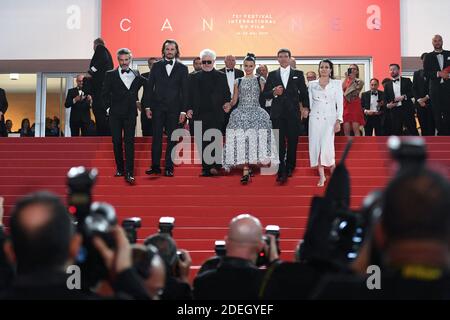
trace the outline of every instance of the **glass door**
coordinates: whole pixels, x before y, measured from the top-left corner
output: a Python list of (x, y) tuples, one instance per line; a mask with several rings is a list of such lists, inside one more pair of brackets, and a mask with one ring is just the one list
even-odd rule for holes
[(36, 129), (40, 137), (70, 137), (70, 128), (69, 124), (70, 110), (65, 108), (65, 101), (68, 90), (74, 86), (74, 74), (58, 74), (44, 73), (37, 76), (40, 83), (40, 95), (36, 98), (40, 100), (40, 108), (36, 108)]

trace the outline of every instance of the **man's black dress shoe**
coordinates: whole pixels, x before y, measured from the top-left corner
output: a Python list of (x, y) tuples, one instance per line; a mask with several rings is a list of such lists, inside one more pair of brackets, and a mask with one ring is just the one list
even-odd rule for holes
[(125, 180), (131, 185), (133, 185), (135, 183), (135, 179), (132, 174), (128, 173), (125, 176)]
[(287, 175), (288, 177), (292, 177), (293, 173), (293, 169), (288, 169), (287, 171)]
[(118, 170), (117, 170), (115, 174), (114, 173), (114, 177), (120, 177), (124, 176), (123, 172)]
[(145, 174), (150, 175), (156, 174), (155, 175), (161, 174), (161, 170), (159, 169), (155, 169), (151, 168), (147, 170), (146, 169)]
[(209, 170), (202, 170), (201, 174), (199, 175), (202, 177), (211, 177), (212, 175)]
[(164, 175), (167, 177), (172, 177), (174, 176), (173, 169), (166, 169)]
[(288, 178), (286, 173), (281, 173), (283, 174), (278, 174), (277, 177), (276, 181), (280, 183), (281, 184), (282, 184), (286, 183)]

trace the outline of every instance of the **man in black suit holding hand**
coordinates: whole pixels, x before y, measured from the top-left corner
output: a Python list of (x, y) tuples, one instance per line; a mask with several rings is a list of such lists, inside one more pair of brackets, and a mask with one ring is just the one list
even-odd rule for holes
[(0, 137), (7, 137), (8, 135), (7, 129), (5, 123), (5, 119), (4, 115), (6, 112), (8, 108), (8, 103), (4, 89), (0, 88)]
[[(224, 60), (225, 64), (225, 68), (218, 70), (222, 72), (226, 75), (229, 88), (231, 96), (230, 97), (230, 102), (232, 98), (234, 91), (235, 80), (244, 76), (244, 72), (242, 70), (235, 68), (236, 62), (236, 58), (231, 55), (227, 55)], [(236, 106), (232, 108), (230, 112), (226, 114), (225, 115), (224, 125), (222, 131), (225, 135), (226, 128), (228, 124), (231, 112), (232, 111), (238, 106), (236, 104)]]
[(407, 131), (407, 135), (413, 135), (418, 136), (418, 131), (416, 126), (414, 105), (411, 100), (413, 96), (412, 85), (412, 81), (408, 78), (404, 77), (400, 77), (400, 66), (397, 64), (391, 64), (389, 67), (392, 80), (386, 84), (384, 94), (385, 92), (385, 104), (387, 109), (390, 110), (390, 128), (391, 126), (390, 134), (395, 135), (403, 135), (403, 127), (406, 127)]
[(427, 54), (424, 60), (424, 71), (426, 79), (429, 81), (429, 93), (431, 100), (432, 110), (438, 135), (450, 135), (450, 82), (449, 78), (450, 64), (450, 51), (443, 50), (443, 38), (439, 35), (435, 35), (432, 40), (434, 51)]
[[(291, 51), (287, 49), (280, 49), (277, 54), (280, 68), (269, 73), (263, 94), (265, 99), (272, 99), (271, 114), (273, 129), (279, 129), (279, 142), (278, 140), (280, 163), (276, 180), (282, 184), (286, 182), (288, 176), (292, 176), (293, 171), (296, 165), (296, 153), (298, 141), (298, 126), (300, 119), (300, 112), (306, 117), (308, 115), (309, 105), (308, 93), (303, 72), (298, 70), (295, 70), (290, 67)], [(286, 139), (287, 141), (287, 153), (286, 150)]]
[[(222, 159), (222, 153), (219, 157), (221, 161), (208, 161), (216, 159), (207, 159), (209, 155), (205, 155), (205, 149), (212, 143), (216, 143), (216, 138), (209, 140), (204, 137), (206, 132), (211, 129), (215, 129), (220, 132), (223, 127), (225, 116), (231, 111), (230, 97), (230, 93), (226, 77), (224, 73), (215, 69), (216, 53), (209, 49), (204, 49), (200, 54), (202, 65), (202, 70), (191, 75), (190, 80), (190, 103), (191, 109), (188, 110), (187, 117), (193, 121), (200, 122), (202, 131), (196, 133), (195, 139), (199, 152), (201, 151), (202, 167), (201, 177), (209, 177), (217, 175), (221, 167)], [(219, 155), (215, 153), (210, 158), (214, 158)], [(222, 144), (222, 136), (220, 136), (220, 144)]]
[[(117, 55), (119, 64), (119, 68), (111, 70), (106, 73), (102, 94), (103, 100), (105, 104), (105, 110), (109, 110), (109, 117), (111, 129), (114, 152), (117, 169), (115, 176), (119, 177), (124, 175), (124, 165), (122, 143), (123, 140), (125, 145), (126, 167), (125, 180), (130, 184), (134, 184), (135, 180), (134, 175), (134, 142), (137, 112), (138, 102), (138, 92), (145, 80), (137, 70), (130, 69), (132, 55), (130, 50), (126, 48), (118, 49)], [(122, 130), (124, 138), (122, 139)]]
[(162, 50), (163, 58), (154, 64), (144, 91), (143, 103), (147, 117), (152, 119), (153, 129), (152, 154), (152, 165), (145, 173), (149, 175), (157, 174), (161, 173), (160, 163), (162, 152), (162, 146), (163, 130), (165, 130), (167, 137), (167, 144), (165, 162), (165, 176), (169, 177), (173, 177), (173, 163), (171, 155), (175, 144), (171, 139), (173, 131), (177, 129), (179, 123), (184, 123), (186, 119), (186, 114), (188, 102), (188, 68), (177, 60), (180, 55), (179, 47), (175, 40), (167, 40), (163, 43)]
[(83, 83), (84, 75), (77, 75), (76, 80), (77, 86), (68, 90), (68, 92), (65, 103), (65, 108), (71, 108), (70, 113), (70, 121), (71, 137), (80, 136), (80, 129), (82, 136), (88, 136), (88, 128), (90, 121), (90, 109), (92, 105), (93, 100), (90, 94), (86, 93), (83, 87)]

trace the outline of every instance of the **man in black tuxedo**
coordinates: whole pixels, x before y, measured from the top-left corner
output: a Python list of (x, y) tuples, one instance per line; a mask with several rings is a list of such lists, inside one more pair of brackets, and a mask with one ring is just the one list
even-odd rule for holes
[[(218, 70), (226, 74), (227, 82), (229, 87), (231, 98), (230, 96), (230, 100), (232, 99), (234, 91), (234, 86), (235, 80), (244, 76), (244, 72), (242, 70), (235, 68), (236, 62), (236, 58), (231, 55), (227, 55), (224, 60), (225, 64), (225, 68)], [(223, 129), (222, 128), (223, 133), (225, 133), (227, 124), (228, 124), (230, 115), (231, 112), (225, 115), (225, 119)], [(235, 108), (234, 106), (231, 111), (238, 106), (236, 104)]]
[(176, 143), (171, 140), (172, 134), (180, 122), (185, 123), (188, 100), (188, 68), (183, 64), (177, 60), (180, 55), (179, 47), (175, 40), (166, 40), (163, 44), (162, 50), (163, 58), (154, 64), (145, 89), (145, 95), (143, 99), (147, 117), (152, 119), (153, 125), (152, 158), (152, 165), (145, 173), (149, 175), (161, 173), (160, 164), (162, 150), (163, 130), (165, 130), (167, 137), (167, 144), (165, 162), (165, 176), (169, 177), (173, 177), (173, 163), (171, 155), (174, 147)]
[[(285, 183), (288, 176), (292, 176), (292, 173), (296, 166), (296, 153), (298, 141), (298, 127), (300, 119), (300, 112), (305, 118), (308, 115), (309, 105), (308, 93), (303, 72), (290, 67), (291, 52), (287, 49), (280, 49), (277, 56), (280, 66), (277, 70), (270, 72), (265, 86), (263, 94), (266, 99), (272, 99), (271, 112), (271, 117), (273, 128), (279, 130), (279, 142), (278, 140), (280, 163), (277, 178), (277, 182)], [(287, 141), (287, 153), (286, 150), (286, 139)]]
[(204, 141), (203, 137), (205, 132), (210, 129), (217, 129), (220, 133), (225, 119), (225, 115), (230, 112), (231, 108), (230, 102), (231, 98), (229, 88), (227, 84), (227, 79), (224, 73), (215, 69), (214, 66), (216, 55), (212, 50), (206, 49), (201, 52), (202, 70), (195, 73), (190, 76), (189, 85), (191, 91), (189, 104), (191, 108), (187, 113), (187, 117), (195, 122), (200, 121), (202, 128), (201, 136), (194, 137), (199, 150), (201, 145), (202, 171), (202, 176), (213, 176), (218, 174), (222, 158), (220, 156), (220, 163), (210, 163), (213, 161), (206, 161), (205, 156), (203, 153), (206, 147), (213, 142)]
[(450, 60), (450, 51), (443, 50), (443, 41), (441, 35), (435, 35), (432, 40), (434, 51), (427, 54), (424, 60), (424, 70), (425, 76), (429, 82), (429, 93), (431, 100), (431, 106), (438, 135), (450, 135), (450, 82), (449, 78)]
[[(144, 136), (152, 136), (152, 130), (153, 132), (152, 125), (152, 120), (147, 117), (145, 112), (143, 110), (140, 115), (142, 134)], [(142, 76), (143, 77), (147, 80), (148, 80), (153, 64), (158, 60), (154, 57), (148, 58), (148, 62), (149, 72), (143, 73)], [(145, 93), (144, 93), (142, 98), (142, 100), (145, 95)], [(144, 92), (145, 90), (145, 85), (144, 87)]]
[(383, 111), (384, 99), (384, 92), (379, 90), (378, 91), (379, 84), (379, 80), (375, 78), (370, 80), (370, 90), (362, 93), (361, 100), (362, 108), (363, 108), (366, 120), (365, 131), (365, 136), (372, 136), (374, 129), (375, 131), (375, 135), (379, 136), (383, 135), (382, 124)]
[(91, 77), (91, 89), (93, 101), (93, 111), (95, 118), (97, 131), (97, 135), (102, 136), (110, 135), (110, 129), (108, 123), (106, 110), (104, 108), (104, 104), (102, 100), (102, 88), (105, 77), (105, 73), (109, 70), (113, 69), (113, 63), (111, 55), (107, 48), (105, 46), (103, 39), (99, 38), (94, 41), (94, 54), (91, 60), (88, 72)]
[(0, 137), (7, 137), (8, 135), (8, 133), (6, 127), (4, 114), (5, 114), (8, 108), (8, 102), (6, 96), (5, 90), (1, 88), (0, 89)]
[[(134, 184), (135, 180), (134, 175), (134, 142), (138, 101), (138, 90), (145, 84), (145, 79), (141, 76), (137, 70), (130, 69), (132, 55), (130, 50), (126, 48), (121, 48), (117, 53), (119, 68), (111, 70), (106, 73), (102, 94), (103, 100), (105, 104), (105, 110), (109, 110), (109, 119), (111, 128), (115, 159), (117, 168), (115, 176), (119, 177), (124, 175), (124, 165), (122, 143), (123, 140), (125, 145), (126, 167), (125, 180), (130, 184)], [(124, 138), (122, 139), (122, 130)]]
[[(423, 69), (421, 69), (414, 72), (413, 79), (413, 92), (415, 100), (415, 105), (417, 112), (418, 119), (420, 124), (422, 136), (435, 136), (435, 129), (432, 111), (428, 92), (429, 90), (429, 80), (425, 77), (425, 73)], [(421, 56), (422, 63), (426, 55), (424, 52)]]
[(400, 66), (397, 64), (392, 64), (389, 66), (392, 79), (391, 82), (386, 83), (384, 94), (385, 94), (385, 104), (387, 109), (390, 110), (390, 135), (403, 135), (403, 127), (406, 127), (407, 131), (407, 135), (418, 135), (415, 118), (415, 113), (414, 106), (411, 100), (413, 96), (412, 87), (412, 83), (410, 79), (405, 77), (400, 77)]
[(71, 137), (80, 136), (80, 129), (82, 136), (88, 136), (88, 129), (90, 122), (90, 109), (92, 105), (92, 98), (90, 94), (86, 92), (83, 86), (84, 75), (77, 75), (76, 80), (77, 86), (68, 90), (68, 92), (65, 103), (65, 108), (71, 108), (70, 115), (70, 121)]

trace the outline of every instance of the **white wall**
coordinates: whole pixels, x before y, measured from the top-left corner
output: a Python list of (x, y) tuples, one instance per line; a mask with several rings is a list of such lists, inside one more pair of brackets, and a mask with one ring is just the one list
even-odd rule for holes
[(424, 52), (429, 52), (433, 50), (431, 42), (433, 35), (438, 34), (442, 35), (444, 42), (444, 49), (450, 49), (450, 0), (401, 0), (401, 55), (405, 57), (410, 56), (419, 56)]
[(1, 0), (0, 13), (0, 37), (1, 41), (0, 52), (0, 59), (90, 59), (93, 53), (92, 42), (100, 33), (100, 0)]

